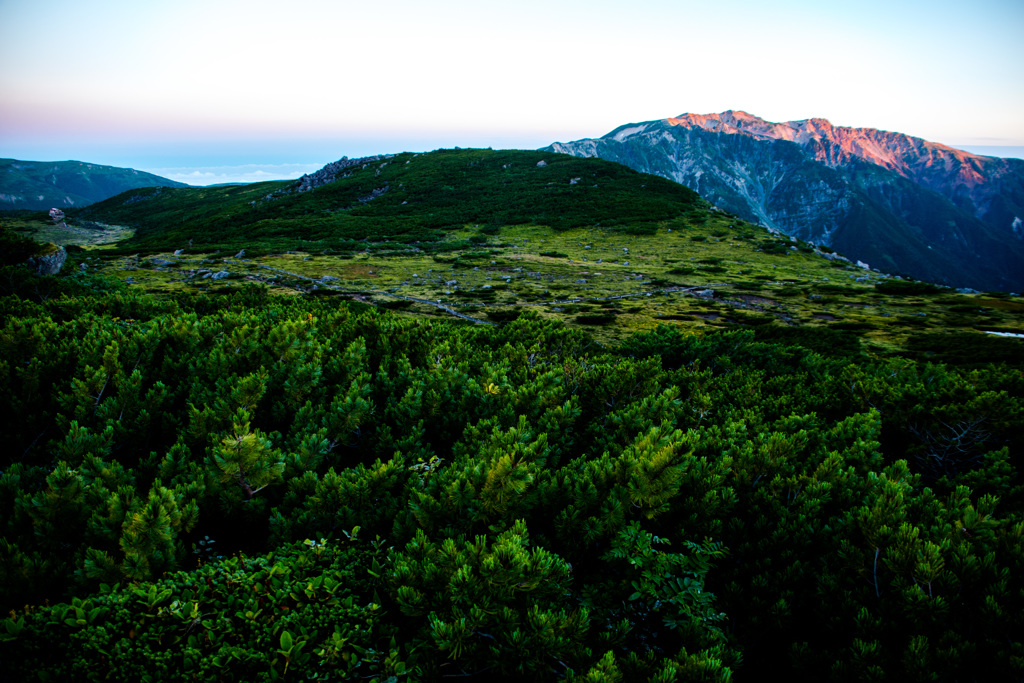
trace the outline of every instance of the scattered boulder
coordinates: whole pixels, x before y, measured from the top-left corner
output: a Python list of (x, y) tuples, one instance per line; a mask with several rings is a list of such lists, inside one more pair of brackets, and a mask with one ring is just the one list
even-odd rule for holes
[(245, 250), (243, 249), (236, 254), (234, 258), (238, 259), (242, 259), (245, 258)]
[(184, 250), (182, 249), (178, 249), (173, 252), (173, 255), (178, 256), (180, 256), (184, 254)]
[(223, 279), (229, 277), (230, 273), (227, 271), (220, 271), (211, 275), (210, 274), (210, 279), (217, 280)]
[(540, 160), (542, 161), (537, 162), (536, 166), (539, 168), (545, 167), (549, 164), (544, 160)]

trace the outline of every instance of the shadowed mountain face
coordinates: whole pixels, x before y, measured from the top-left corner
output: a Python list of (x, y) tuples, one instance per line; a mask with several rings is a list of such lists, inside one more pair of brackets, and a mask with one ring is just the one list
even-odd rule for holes
[(1024, 160), (983, 157), (898, 133), (834, 126), (824, 119), (772, 123), (743, 112), (729, 111), (721, 114), (693, 115), (622, 126), (602, 137), (550, 145), (548, 150), (581, 156), (605, 158), (685, 184), (719, 207), (767, 227), (834, 248), (871, 266), (949, 285), (1008, 291), (1024, 291)]
[(133, 169), (92, 164), (76, 161), (50, 162), (24, 161), (9, 159), (0, 159), (0, 209), (40, 209), (78, 207), (104, 200), (128, 190), (147, 187), (189, 187), (185, 184)]

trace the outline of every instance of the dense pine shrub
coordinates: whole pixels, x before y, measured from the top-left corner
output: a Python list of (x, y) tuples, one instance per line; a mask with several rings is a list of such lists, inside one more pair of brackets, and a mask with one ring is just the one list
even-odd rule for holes
[(815, 337), (765, 328), (694, 336), (664, 326), (609, 350), (583, 333), (517, 310), (497, 327), (415, 321), (333, 298), (275, 297), (253, 285), (222, 296), (155, 298), (95, 276), (37, 279), (20, 267), (0, 272), (0, 377), (4, 446), (0, 477), (0, 599), (8, 615), (0, 632), (0, 663), (11, 680), (429, 680), (449, 676), (495, 680), (756, 680), (770, 669), (786, 680), (1016, 680), (1023, 675), (1024, 490), (1020, 479), (1024, 377), (1005, 363), (965, 369), (913, 359), (869, 360), (849, 332), (815, 330)]

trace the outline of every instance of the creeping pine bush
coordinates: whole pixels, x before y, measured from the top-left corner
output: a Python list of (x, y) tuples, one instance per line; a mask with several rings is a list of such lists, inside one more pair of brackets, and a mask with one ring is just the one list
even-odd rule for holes
[(220, 297), (153, 298), (91, 276), (41, 279), (15, 267), (0, 276), (0, 387), (4, 462), (0, 476), (0, 597), (7, 615), (0, 630), (0, 662), (12, 680), (437, 680), (443, 677), (548, 680), (728, 680), (772, 669), (788, 680), (1018, 680), (1024, 660), (1024, 490), (1020, 481), (1024, 376), (1007, 363), (966, 368), (910, 358), (872, 360), (848, 331), (821, 339), (767, 328), (692, 336), (664, 326), (608, 350), (582, 332), (516, 309), (496, 328), (400, 319), (388, 311), (317, 297), (276, 298), (254, 285)]

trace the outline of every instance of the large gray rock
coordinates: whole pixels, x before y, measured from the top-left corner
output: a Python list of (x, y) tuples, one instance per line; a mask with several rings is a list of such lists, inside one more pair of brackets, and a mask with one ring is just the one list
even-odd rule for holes
[(58, 274), (67, 259), (67, 253), (64, 247), (59, 246), (55, 251), (44, 255), (32, 257), (27, 260), (29, 267), (33, 268), (38, 275), (45, 276)]

